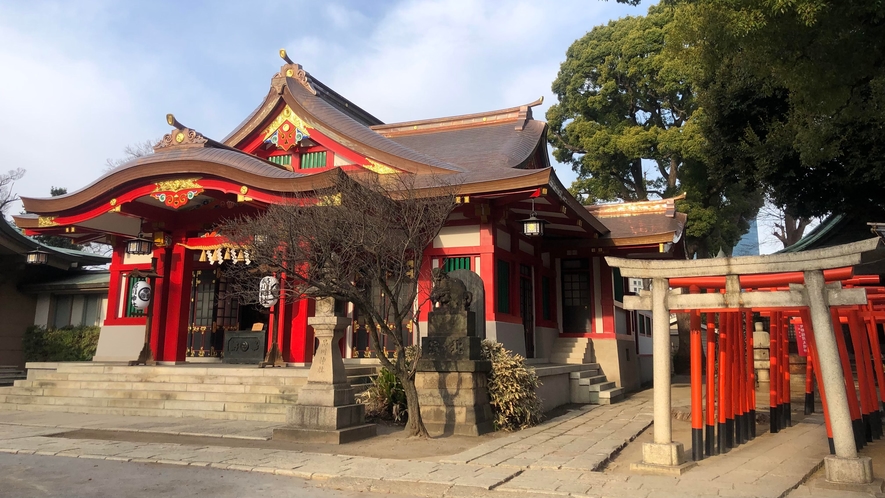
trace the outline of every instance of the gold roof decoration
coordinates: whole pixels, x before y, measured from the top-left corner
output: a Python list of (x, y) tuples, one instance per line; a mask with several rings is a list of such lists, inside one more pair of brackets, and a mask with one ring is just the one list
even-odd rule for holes
[(188, 128), (182, 124), (171, 113), (166, 115), (166, 120), (169, 125), (175, 128), (169, 133), (165, 134), (161, 140), (154, 146), (154, 150), (157, 151), (164, 148), (178, 146), (204, 146), (209, 140), (200, 133), (195, 130)]

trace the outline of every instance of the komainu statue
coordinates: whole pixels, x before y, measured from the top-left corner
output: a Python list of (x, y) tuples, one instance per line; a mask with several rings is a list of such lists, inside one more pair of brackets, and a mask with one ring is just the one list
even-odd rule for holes
[(435, 308), (441, 311), (464, 311), (468, 309), (472, 301), (472, 293), (468, 291), (465, 285), (461, 280), (454, 278), (450, 278), (443, 268), (434, 268), (432, 272), (433, 288), (430, 295), (430, 298)]

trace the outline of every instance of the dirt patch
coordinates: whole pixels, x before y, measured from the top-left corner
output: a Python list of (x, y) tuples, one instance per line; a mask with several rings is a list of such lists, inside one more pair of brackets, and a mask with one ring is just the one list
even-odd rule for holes
[(379, 422), (378, 427), (378, 437), (340, 445), (304, 443), (268, 440), (253, 440), (230, 438), (190, 436), (141, 432), (94, 430), (84, 429), (55, 434), (52, 437), (145, 443), (166, 443), (199, 446), (217, 446), (237, 448), (255, 448), (368, 457), (436, 461), (443, 457), (459, 453), (494, 439), (509, 434), (505, 432), (492, 433), (477, 437), (461, 436), (445, 436), (426, 439), (410, 438), (405, 435), (402, 425)]

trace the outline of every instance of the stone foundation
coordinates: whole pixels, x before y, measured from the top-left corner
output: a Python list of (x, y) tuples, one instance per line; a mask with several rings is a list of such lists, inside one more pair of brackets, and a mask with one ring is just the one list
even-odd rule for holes
[(474, 371), (463, 372), (453, 371), (446, 372), (418, 371), (415, 379), (419, 397), (421, 416), (428, 431), (432, 436), (445, 435), (464, 435), (475, 436), (494, 431), (493, 418), (489, 401), (486, 372)]

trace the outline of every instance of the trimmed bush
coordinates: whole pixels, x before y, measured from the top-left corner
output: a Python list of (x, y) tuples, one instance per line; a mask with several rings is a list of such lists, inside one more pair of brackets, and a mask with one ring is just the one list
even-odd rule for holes
[(482, 344), (482, 358), (492, 362), (492, 370), (488, 378), (488, 389), (496, 430), (514, 431), (534, 426), (542, 420), (541, 404), (535, 390), (541, 384), (533, 368), (526, 367), (524, 357), (505, 349), (499, 342), (485, 340)]
[(100, 330), (98, 326), (70, 326), (57, 329), (33, 325), (27, 328), (23, 338), (23, 346), (25, 361), (32, 362), (90, 361), (95, 354)]

